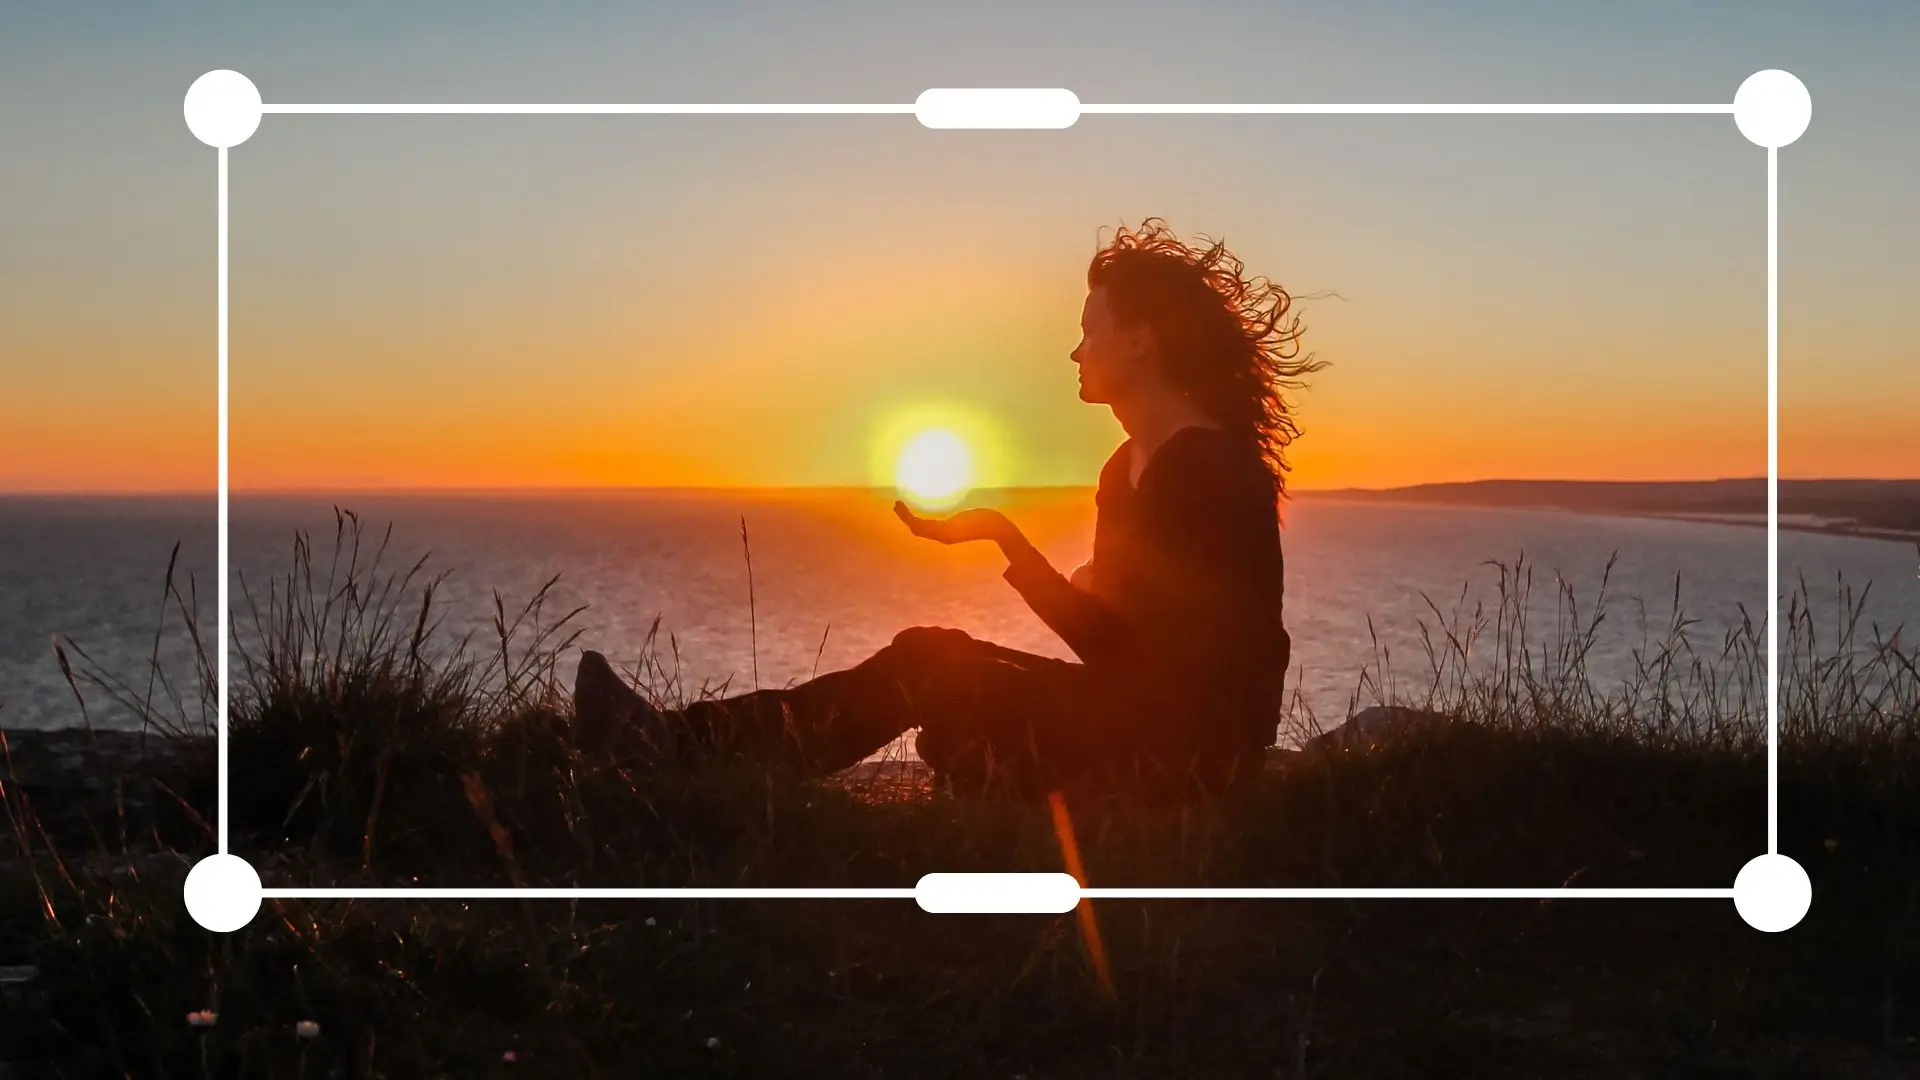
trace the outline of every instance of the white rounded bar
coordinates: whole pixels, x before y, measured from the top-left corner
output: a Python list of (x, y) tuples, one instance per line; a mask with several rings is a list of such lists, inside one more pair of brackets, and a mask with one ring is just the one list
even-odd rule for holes
[(930, 873), (919, 879), (914, 891), (915, 900), (923, 910), (933, 913), (1002, 913), (1061, 914), (1072, 911), (1080, 901), (1080, 889), (1077, 880), (1065, 873)]

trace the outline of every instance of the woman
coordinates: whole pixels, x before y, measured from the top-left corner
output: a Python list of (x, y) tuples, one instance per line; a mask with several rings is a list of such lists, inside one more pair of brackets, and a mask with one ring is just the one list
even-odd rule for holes
[(929, 520), (896, 503), (895, 512), (914, 534), (943, 544), (992, 543), (1007, 557), (1005, 578), (1080, 660), (1073, 663), (1008, 649), (950, 629), (913, 627), (866, 661), (789, 689), (760, 691), (663, 715), (624, 683), (597, 652), (584, 655), (575, 685), (579, 741), (592, 754), (668, 757), (734, 751), (824, 774), (851, 766), (917, 725), (916, 751), (939, 775), (972, 789), (999, 778), (1029, 796), (1064, 787), (1217, 788), (1259, 766), (1280, 714), (1291, 643), (1282, 621), (1283, 569), (1279, 513), (1287, 467), (1285, 449), (1298, 432), (1283, 393), (1321, 364), (1298, 357), (1299, 323), (1287, 292), (1264, 278), (1249, 280), (1225, 245), (1188, 246), (1151, 218), (1138, 231), (1123, 229), (1090, 260), (1077, 363), (1082, 401), (1108, 406), (1128, 436), (1100, 472), (1093, 557), (1068, 578), (1061, 575), (1003, 513), (985, 508)]

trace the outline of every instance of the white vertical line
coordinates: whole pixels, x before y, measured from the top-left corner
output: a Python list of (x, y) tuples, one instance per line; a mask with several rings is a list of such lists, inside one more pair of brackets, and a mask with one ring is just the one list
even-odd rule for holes
[(218, 149), (218, 538), (217, 629), (218, 700), (217, 709), (218, 739), (218, 853), (228, 853), (229, 785), (229, 657), (228, 653), (229, 501), (228, 418), (229, 356), (228, 324), (229, 232), (228, 147)]
[(1778, 358), (1778, 148), (1767, 148), (1767, 323), (1768, 399), (1768, 593), (1769, 597), (1767, 678), (1768, 752), (1768, 854), (1778, 854), (1779, 774), (1779, 650), (1780, 626), (1779, 566)]

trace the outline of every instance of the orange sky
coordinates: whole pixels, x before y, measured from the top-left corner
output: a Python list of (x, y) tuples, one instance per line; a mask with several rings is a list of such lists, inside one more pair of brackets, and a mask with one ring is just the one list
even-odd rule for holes
[[(1332, 364), (1297, 401), (1306, 436), (1293, 450), (1296, 489), (1498, 478), (1669, 479), (1765, 474), (1764, 156), (1723, 117), (1087, 118), (1069, 132), (927, 132), (907, 118), (271, 117), (233, 156), (232, 484), (237, 488), (837, 485), (879, 482), (874, 449), (915, 410), (957, 410), (978, 427), (1000, 482), (1088, 484), (1122, 435), (1104, 411), (1077, 402), (1071, 363), (1086, 263), (1101, 227), (1160, 214), (1182, 233), (1222, 235), (1253, 270), (1320, 299), (1302, 301), (1307, 346)], [(178, 95), (207, 63), (181, 46), (127, 40), (116, 52), (74, 37), (0, 55), (1, 199), (34, 212), (10, 219), (0, 279), (0, 491), (137, 491), (211, 488), (215, 473), (213, 155), (179, 124)], [(1815, 122), (1782, 155), (1781, 468), (1794, 477), (1920, 475), (1920, 359), (1907, 326), (1920, 226), (1907, 210), (1916, 141), (1874, 119), (1886, 105), (1887, 34), (1852, 24), (1849, 49), (1821, 51), (1784, 29), (1768, 41), (1815, 90)], [(1332, 99), (1528, 99), (1476, 65), (1387, 44), (1352, 70), (1332, 50), (1365, 27), (1291, 21), (1306, 82)], [(1566, 99), (1723, 99), (1758, 63), (1719, 26), (1682, 27), (1718, 65), (1697, 76), (1633, 69), (1589, 27), (1541, 53), (1584, 82)], [(320, 100), (342, 69), (374, 99), (442, 84), (455, 99), (500, 65), (352, 69), (346, 52), (310, 66), (257, 42), (238, 52), (269, 97)], [(469, 46), (571, 57), (584, 82), (548, 81), (527, 100), (615, 100), (637, 70), (679, 63), (649, 36), (601, 56), (577, 30), (475, 37)], [(1097, 85), (1108, 53), (1064, 28), (1034, 55), (1039, 82), (981, 68), (971, 82), (1078, 85), (1089, 100), (1154, 100)], [(923, 77), (880, 56), (838, 97), (911, 100)], [(53, 101), (42, 88), (56, 73), (95, 92)], [(726, 99), (689, 67), (680, 99)], [(1259, 87), (1218, 78), (1219, 98), (1253, 100)]]
[[(450, 285), (430, 286), (417, 309), (367, 283), (368, 310), (348, 313), (349, 299), (302, 320), (292, 310), (235, 314), (231, 477), (236, 488), (740, 486), (872, 483), (871, 447), (892, 418), (918, 407), (961, 406), (992, 423), (1011, 483), (1086, 483), (1122, 434), (1103, 410), (1077, 402), (1068, 354), (1077, 331), (1079, 262), (1065, 243), (1053, 265), (1037, 264), (1025, 280), (964, 263), (912, 280), (910, 267), (780, 268), (786, 285), (739, 308), (683, 288), (656, 304), (683, 314), (673, 325), (648, 321), (603, 298), (465, 304)], [(1480, 330), (1501, 317), (1499, 295), (1407, 299), (1412, 318), (1372, 318), (1373, 303), (1344, 297), (1301, 301), (1312, 347), (1332, 364), (1297, 401), (1306, 435), (1294, 448), (1295, 487), (1379, 486), (1496, 476), (1647, 479), (1761, 474), (1765, 467), (1763, 335), (1728, 318), (1695, 329), (1676, 314), (1649, 343), (1573, 340), (1544, 301), (1533, 324), (1507, 316), (1512, 345)], [(104, 387), (83, 412), (9, 407), (0, 430), (0, 484), (16, 488), (149, 490), (203, 487), (211, 476), (214, 409), (210, 382), (138, 378)], [(1899, 475), (1920, 469), (1920, 448), (1897, 395), (1866, 401), (1789, 369), (1783, 384), (1783, 473), (1796, 476)], [(672, 364), (622, 363), (634, 354), (673, 356)], [(178, 368), (212, 367), (181, 350)], [(378, 332), (352, 326), (377, 318)]]

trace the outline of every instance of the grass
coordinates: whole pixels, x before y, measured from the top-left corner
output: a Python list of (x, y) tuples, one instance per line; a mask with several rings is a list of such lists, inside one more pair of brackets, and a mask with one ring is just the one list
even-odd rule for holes
[[(1725, 901), (1098, 902), (1099, 966), (1077, 917), (936, 917), (894, 902), (530, 902), (270, 901), (242, 932), (211, 935), (189, 921), (179, 897), (187, 867), (213, 849), (214, 777), (203, 734), (214, 695), (205, 650), (191, 687), (147, 670), (122, 680), (74, 649), (75, 689), (113, 699), (179, 748), (115, 788), (82, 830), (46, 827), (45, 801), (7, 784), (14, 852), (1, 879), (0, 964), (34, 964), (40, 974), (0, 1015), (4, 1052), (63, 1076), (1422, 1076), (1913, 1075), (1920, 1071), (1920, 681), (1912, 648), (1860, 625), (1861, 598), (1842, 594), (1839, 634), (1818, 635), (1803, 581), (1783, 628), (1780, 848), (1812, 875), (1815, 900), (1805, 922), (1779, 936), (1751, 931)], [(813, 784), (732, 759), (665, 774), (594, 768), (572, 750), (562, 670), (577, 613), (497, 600), (491, 639), (448, 641), (425, 563), (390, 570), (356, 518), (344, 513), (324, 565), (302, 537), (286, 576), (242, 593), (232, 717), (231, 845), (272, 884), (906, 886), (930, 870), (1061, 870), (1064, 854), (1047, 808), (995, 797), (956, 799), (922, 783), (907, 762)], [(1765, 632), (1754, 619), (1706, 645), (1679, 608), (1638, 653), (1634, 678), (1603, 688), (1586, 669), (1611, 599), (1585, 606), (1556, 584), (1553, 626), (1532, 625), (1533, 573), (1506, 565), (1491, 608), (1432, 606), (1416, 677), (1378, 647), (1355, 694), (1445, 713), (1349, 751), (1314, 744), (1259, 781), (1213, 803), (1159, 811), (1122, 799), (1068, 807), (1087, 882), (1094, 885), (1723, 886), (1766, 845)], [(654, 628), (635, 676), (669, 705), (710, 691), (680, 681), (675, 641)], [(168, 578), (167, 597), (190, 629), (201, 624), (193, 587)], [(1311, 736), (1318, 720), (1300, 707), (1291, 736)]]

